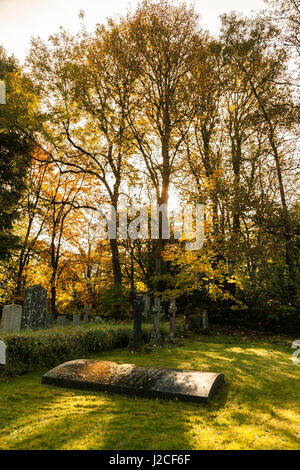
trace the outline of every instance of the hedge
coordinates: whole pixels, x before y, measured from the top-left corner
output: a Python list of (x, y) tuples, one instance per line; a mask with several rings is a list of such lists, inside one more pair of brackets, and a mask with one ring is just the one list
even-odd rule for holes
[[(83, 327), (59, 328), (34, 332), (31, 334), (8, 334), (0, 336), (7, 346), (6, 353), (6, 365), (0, 365), (0, 376), (14, 376), (51, 368), (69, 360), (82, 358), (88, 355), (116, 348), (128, 346), (132, 330), (132, 327), (128, 326), (117, 325), (107, 327), (99, 326), (95, 326), (88, 328)], [(147, 325), (143, 331), (144, 339), (146, 343), (150, 338), (151, 327)]]

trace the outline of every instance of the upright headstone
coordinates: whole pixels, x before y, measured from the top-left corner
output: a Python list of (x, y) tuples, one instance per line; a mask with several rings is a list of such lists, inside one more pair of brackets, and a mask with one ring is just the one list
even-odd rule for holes
[(84, 323), (88, 323), (89, 321), (89, 308), (88, 304), (85, 304), (83, 308), (83, 319)]
[(66, 316), (64, 315), (60, 315), (62, 314), (58, 315), (57, 320), (57, 325), (60, 326), (65, 326), (66, 324)]
[(175, 336), (175, 320), (177, 309), (176, 304), (176, 300), (172, 299), (170, 303), (169, 308), (170, 321), (169, 336), (170, 339), (173, 340)]
[(94, 322), (97, 323), (104, 323), (104, 322), (103, 318), (97, 315), (97, 316), (94, 317)]
[(22, 306), (13, 304), (14, 305), (7, 305), (3, 307), (1, 326), (2, 331), (7, 333), (12, 332), (17, 332), (21, 330), (22, 320)]
[(54, 319), (53, 314), (48, 314), (46, 318), (47, 329), (48, 328), (53, 328), (54, 324)]
[(5, 365), (6, 363), (6, 346), (4, 342), (4, 341), (1, 340), (0, 343), (0, 364)]
[(154, 344), (159, 344), (163, 341), (162, 340), (160, 329), (160, 317), (162, 309), (159, 297), (155, 297), (153, 309), (154, 317), (153, 327), (151, 335), (151, 343)]
[(134, 318), (134, 324), (132, 334), (132, 340), (129, 345), (130, 349), (136, 350), (141, 346), (143, 341), (142, 332), (142, 314), (144, 310), (144, 303), (143, 296), (137, 295), (133, 302)]
[(73, 316), (72, 323), (74, 326), (78, 326), (80, 323), (80, 314), (76, 314), (74, 315)]
[(208, 313), (207, 309), (203, 309), (202, 316), (202, 327), (204, 330), (208, 330), (209, 328), (208, 317)]
[(151, 297), (149, 295), (145, 294), (144, 294), (143, 298), (144, 302), (144, 308), (143, 315), (144, 319), (148, 319), (150, 315), (151, 311)]
[(25, 294), (23, 308), (22, 329), (42, 329), (47, 327), (47, 290), (43, 288), (40, 284), (29, 287), (26, 289)]

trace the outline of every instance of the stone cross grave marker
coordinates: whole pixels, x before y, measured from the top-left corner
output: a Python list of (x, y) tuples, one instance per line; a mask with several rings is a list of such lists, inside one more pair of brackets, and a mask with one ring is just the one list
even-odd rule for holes
[(4, 342), (4, 341), (1, 340), (0, 343), (0, 364), (5, 365), (6, 363), (6, 346)]
[(38, 285), (34, 285), (26, 289), (25, 294), (23, 308), (22, 329), (42, 329), (47, 327), (47, 290), (43, 288), (39, 283)]
[(20, 305), (13, 304), (11, 305), (5, 305), (3, 308), (2, 318), (1, 325), (2, 331), (7, 333), (12, 332), (17, 332), (21, 330), (22, 320), (22, 306)]

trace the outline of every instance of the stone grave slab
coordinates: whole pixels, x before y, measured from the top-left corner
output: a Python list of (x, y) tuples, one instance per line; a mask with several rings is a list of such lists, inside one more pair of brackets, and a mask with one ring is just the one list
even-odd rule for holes
[(118, 364), (114, 362), (82, 359), (68, 362), (58, 366), (45, 374), (42, 378), (42, 384), (48, 384), (70, 388), (97, 391), (103, 391), (157, 398), (176, 398), (183, 401), (204, 402), (209, 402), (212, 397), (224, 382), (224, 375), (219, 373), (192, 371), (185, 370), (147, 367), (140, 367), (130, 364)]
[(21, 330), (22, 318), (22, 305), (13, 304), (11, 305), (5, 305), (3, 308), (1, 326), (2, 331), (7, 333), (12, 332), (17, 332)]

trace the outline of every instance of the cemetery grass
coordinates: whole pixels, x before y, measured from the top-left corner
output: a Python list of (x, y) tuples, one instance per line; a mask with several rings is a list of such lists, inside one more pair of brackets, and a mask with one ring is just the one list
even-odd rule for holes
[(173, 400), (151, 399), (65, 389), (41, 384), (41, 375), (46, 371), (11, 379), (1, 379), (0, 384), (0, 449), (110, 449), (121, 450), (244, 449), (300, 449), (300, 366), (292, 363), (290, 342), (273, 339), (244, 336), (239, 333), (231, 336), (221, 333), (211, 336), (194, 336), (185, 340), (180, 348), (170, 344), (149, 354), (145, 351), (132, 354), (125, 349), (102, 352), (94, 358), (150, 366), (178, 368), (220, 372), (225, 374), (226, 384), (209, 404), (186, 403)]

